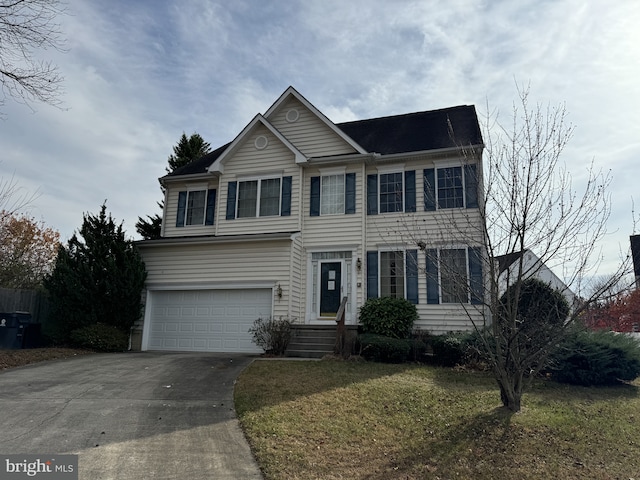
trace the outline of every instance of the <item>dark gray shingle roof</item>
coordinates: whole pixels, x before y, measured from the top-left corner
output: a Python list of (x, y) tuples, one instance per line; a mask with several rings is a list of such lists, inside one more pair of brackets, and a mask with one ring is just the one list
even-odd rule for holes
[[(403, 153), (482, 144), (482, 137), (474, 106), (465, 105), (442, 109), (355, 121), (336, 124), (342, 131), (370, 153), (390, 154)], [(203, 173), (222, 154), (229, 144), (225, 145), (167, 175), (174, 176)]]

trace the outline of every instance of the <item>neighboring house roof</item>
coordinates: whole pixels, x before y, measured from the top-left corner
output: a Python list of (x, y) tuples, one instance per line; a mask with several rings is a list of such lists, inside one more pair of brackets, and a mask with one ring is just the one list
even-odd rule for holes
[[(442, 109), (369, 119), (335, 124), (339, 129), (368, 152), (386, 155), (410, 152), (416, 152), (482, 144), (482, 137), (474, 106), (465, 105)], [(168, 177), (206, 173), (209, 168), (232, 143), (228, 143), (167, 175)]]
[(499, 256), (494, 257), (494, 260), (498, 262), (498, 272), (501, 273), (503, 272), (510, 266), (519, 258), (525, 254), (529, 250), (525, 250), (520, 252), (515, 252)]

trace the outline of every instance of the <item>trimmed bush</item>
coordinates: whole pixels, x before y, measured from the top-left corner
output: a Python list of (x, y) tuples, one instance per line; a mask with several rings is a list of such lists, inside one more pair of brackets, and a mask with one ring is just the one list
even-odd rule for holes
[(360, 307), (359, 314), (359, 319), (363, 333), (369, 333), (398, 339), (410, 337), (414, 322), (418, 319), (416, 306), (404, 298), (380, 297), (382, 298), (370, 298)]
[(621, 382), (632, 381), (640, 375), (640, 344), (634, 339), (623, 334), (605, 331), (592, 332), (588, 331), (580, 331), (570, 335), (552, 356), (550, 370), (553, 379), (559, 382), (585, 386), (612, 385)]
[(465, 333), (449, 333), (447, 334), (432, 337), (430, 341), (433, 351), (433, 362), (438, 365), (452, 367), (464, 363), (468, 348), (469, 334)]
[(401, 363), (406, 362), (410, 352), (410, 342), (405, 339), (398, 339), (370, 333), (360, 335), (359, 340), (361, 348), (361, 356), (371, 361), (387, 363)]
[(70, 333), (70, 340), (75, 347), (85, 348), (105, 352), (112, 352), (125, 351), (128, 349), (129, 335), (112, 326), (99, 323), (91, 325), (74, 330)]
[(291, 327), (292, 323), (289, 319), (281, 317), (278, 319), (269, 318), (264, 319), (260, 318), (255, 320), (252, 327), (248, 331), (253, 337), (253, 342), (264, 350), (266, 354), (277, 355), (284, 355), (291, 337)]

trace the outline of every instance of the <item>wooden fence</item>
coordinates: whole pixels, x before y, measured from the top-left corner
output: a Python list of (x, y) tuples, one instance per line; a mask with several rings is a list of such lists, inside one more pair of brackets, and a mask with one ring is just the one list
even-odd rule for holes
[(21, 290), (0, 288), (0, 312), (10, 313), (15, 312), (27, 312), (31, 314), (34, 322), (45, 324), (47, 320), (49, 311), (49, 303), (45, 293), (37, 290)]

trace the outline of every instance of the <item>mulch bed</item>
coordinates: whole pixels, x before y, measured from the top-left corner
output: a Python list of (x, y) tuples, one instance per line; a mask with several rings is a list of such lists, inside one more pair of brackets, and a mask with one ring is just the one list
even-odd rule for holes
[(74, 356), (95, 353), (91, 350), (87, 350), (68, 348), (36, 348), (34, 349), (10, 350), (0, 350), (0, 370), (4, 370), (25, 365), (49, 360), (69, 358)]

